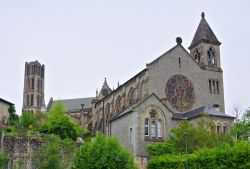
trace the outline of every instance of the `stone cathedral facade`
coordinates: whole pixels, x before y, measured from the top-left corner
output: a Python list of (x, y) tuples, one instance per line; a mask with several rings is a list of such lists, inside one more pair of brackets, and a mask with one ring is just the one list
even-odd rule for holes
[[(187, 50), (182, 45), (182, 38), (176, 37), (176, 45), (150, 63), (146, 64), (146, 68), (124, 83), (113, 90), (109, 87), (106, 78), (101, 89), (94, 97), (89, 98), (69, 99), (61, 100), (63, 104), (68, 110), (70, 115), (78, 122), (93, 132), (100, 131), (107, 135), (113, 135), (118, 137), (124, 146), (130, 150), (138, 159), (143, 161), (143, 157), (147, 156), (145, 149), (148, 144), (168, 139), (171, 129), (177, 126), (183, 120), (187, 120), (191, 123), (195, 124), (200, 118), (204, 118), (203, 113), (207, 114), (206, 118), (213, 119), (217, 133), (226, 133), (235, 118), (225, 114), (223, 79), (223, 71), (221, 67), (220, 50), (221, 43), (217, 38), (207, 22), (203, 12), (202, 17), (191, 43)], [(48, 111), (52, 108), (55, 101), (51, 99), (48, 105)]]
[(33, 112), (31, 113), (38, 112), (45, 112), (46, 110), (46, 108), (44, 100), (44, 80), (45, 66), (37, 61), (32, 61), (34, 62), (26, 62), (25, 65), (24, 85), (23, 98), (23, 104), (22, 111), (25, 112)]

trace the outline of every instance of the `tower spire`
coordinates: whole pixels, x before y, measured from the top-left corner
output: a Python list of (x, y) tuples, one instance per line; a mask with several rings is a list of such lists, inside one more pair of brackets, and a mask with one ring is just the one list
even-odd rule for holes
[(190, 46), (189, 49), (193, 48), (194, 47), (199, 44), (199, 43), (204, 42), (212, 44), (219, 45), (221, 44), (210, 27), (205, 18), (205, 14), (203, 11), (201, 14), (201, 20), (194, 36)]

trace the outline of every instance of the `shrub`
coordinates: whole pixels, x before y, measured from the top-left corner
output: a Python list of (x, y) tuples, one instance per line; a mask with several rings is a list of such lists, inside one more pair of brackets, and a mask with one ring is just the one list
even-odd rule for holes
[(33, 164), (39, 169), (70, 169), (72, 166), (74, 155), (76, 148), (75, 144), (74, 143), (71, 139), (67, 139), (61, 140), (59, 136), (55, 135), (48, 135), (45, 141), (46, 142), (47, 142), (42, 149), (38, 150), (35, 154), (33, 158)]
[(67, 112), (63, 107), (62, 103), (59, 101), (57, 101), (54, 106), (52, 110), (49, 113), (47, 119), (44, 120), (44, 124), (39, 129), (41, 133), (50, 134), (56, 134), (60, 136), (61, 138), (62, 139), (69, 138), (75, 141), (79, 132), (81, 131), (81, 127), (77, 124), (75, 124), (71, 118), (65, 113)]
[(161, 142), (163, 143), (151, 144), (151, 145), (147, 147), (147, 152), (148, 152), (150, 156), (157, 156), (165, 154), (175, 154), (176, 152), (176, 148), (174, 144), (170, 143)]
[(121, 146), (116, 138), (112, 137), (106, 137), (99, 133), (97, 133), (96, 137), (92, 139), (92, 141), (88, 143), (83, 144), (80, 149), (76, 154), (74, 162), (74, 169), (118, 169), (116, 168), (125, 169), (130, 169), (134, 168), (133, 157), (122, 147)]
[(5, 153), (1, 150), (0, 151), (0, 168), (5, 168), (6, 167), (9, 160)]
[(36, 126), (37, 118), (36, 120), (36, 115), (28, 112), (24, 112), (21, 117), (20, 122), (21, 126), (27, 129), (28, 129), (29, 125)]
[(149, 160), (149, 169), (170, 168), (168, 169), (185, 168), (186, 162), (187, 160), (188, 162), (188, 167), (193, 169), (214, 168), (250, 168), (250, 144), (247, 142), (238, 142), (233, 146), (228, 145), (230, 144), (226, 144), (222, 147), (218, 147), (210, 149), (206, 148), (201, 149), (197, 151), (192, 154), (186, 155), (166, 155), (155, 157)]

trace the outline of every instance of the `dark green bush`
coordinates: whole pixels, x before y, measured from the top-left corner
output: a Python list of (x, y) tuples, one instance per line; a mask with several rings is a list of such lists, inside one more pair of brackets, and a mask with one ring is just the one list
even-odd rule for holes
[(192, 169), (203, 169), (230, 168), (234, 169), (236, 168), (240, 168), (245, 169), (250, 168), (250, 144), (247, 142), (238, 142), (233, 146), (231, 146), (227, 144), (222, 147), (218, 147), (210, 149), (204, 148), (197, 151), (192, 154), (184, 155), (166, 155), (155, 157), (149, 160), (149, 169), (161, 169), (165, 168), (172, 169), (185, 168), (186, 162), (187, 160), (188, 162), (188, 167)]
[(147, 151), (150, 155), (151, 156), (159, 156), (165, 154), (172, 154), (176, 153), (176, 148), (174, 144), (170, 143), (167, 143), (163, 142), (161, 143), (153, 144), (148, 147), (147, 150)]

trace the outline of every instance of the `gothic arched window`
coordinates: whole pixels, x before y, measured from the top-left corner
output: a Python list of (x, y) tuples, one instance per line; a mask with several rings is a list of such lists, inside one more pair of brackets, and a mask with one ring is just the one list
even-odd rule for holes
[(31, 96), (31, 101), (30, 105), (33, 106), (34, 104), (33, 105), (34, 101), (34, 97), (32, 93)]
[(215, 63), (215, 53), (213, 49), (212, 48), (211, 46), (207, 52), (207, 55), (208, 65), (214, 65)]
[(162, 124), (162, 120), (158, 114), (155, 110), (153, 110), (149, 113), (149, 117), (148, 115), (144, 120), (144, 134), (147, 139), (150, 138), (150, 139), (155, 138), (162, 138), (163, 130)]
[(110, 119), (112, 116), (112, 114), (110, 112), (110, 105), (108, 102), (105, 108), (105, 118), (106, 116), (105, 121), (107, 126)]
[(196, 62), (199, 63), (200, 63), (201, 59), (201, 53), (197, 48), (194, 53), (194, 57)]
[(40, 98), (38, 94), (37, 96), (37, 105), (39, 108), (40, 104)]
[(122, 103), (121, 98), (119, 95), (116, 100), (116, 113), (120, 112), (122, 109)]
[(129, 90), (128, 97), (128, 102), (130, 106), (136, 103), (136, 99), (135, 90), (133, 87)]
[(27, 95), (26, 101), (26, 105), (29, 106), (29, 95)]

